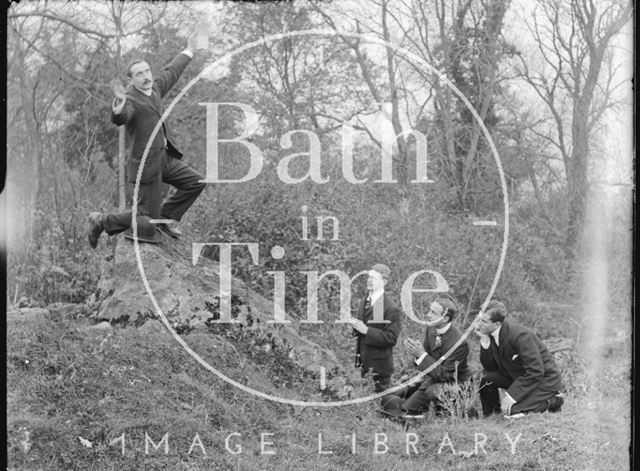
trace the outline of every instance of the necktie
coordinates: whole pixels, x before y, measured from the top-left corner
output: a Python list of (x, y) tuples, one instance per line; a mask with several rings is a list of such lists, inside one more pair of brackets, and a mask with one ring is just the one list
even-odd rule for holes
[(371, 308), (371, 300), (370, 296), (367, 296), (365, 300), (364, 307), (365, 312)]
[(442, 345), (442, 337), (440, 334), (436, 334), (435, 339), (435, 347), (433, 348), (437, 349), (441, 347)]

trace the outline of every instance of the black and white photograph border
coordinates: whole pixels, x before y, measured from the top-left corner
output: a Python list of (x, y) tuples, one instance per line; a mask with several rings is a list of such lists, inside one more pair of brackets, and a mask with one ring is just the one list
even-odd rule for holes
[(6, 172), (0, 196), (3, 262), (6, 270), (7, 469), (334, 470), (608, 470), (633, 469), (632, 443), (634, 158), (633, 121), (633, 4), (623, 0), (456, 0), (450, 1), (378, 0), (230, 2), (54, 1), (10, 1), (6, 10)]

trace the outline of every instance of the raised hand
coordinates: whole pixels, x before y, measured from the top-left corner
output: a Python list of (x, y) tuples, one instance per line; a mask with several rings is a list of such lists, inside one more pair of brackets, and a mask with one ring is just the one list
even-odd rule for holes
[(111, 79), (110, 85), (114, 94), (114, 95), (119, 102), (125, 100), (126, 98), (126, 92), (124, 87), (121, 82), (117, 79), (113, 79), (112, 81)]
[(187, 49), (194, 51), (197, 49), (197, 39), (196, 41), (197, 35), (197, 30), (193, 30), (195, 31), (187, 38)]
[(202, 23), (197, 25), (192, 34), (188, 37), (187, 42), (187, 48), (192, 51), (199, 50), (204, 50), (208, 49), (208, 31), (209, 27), (207, 23)]
[(419, 358), (425, 351), (423, 345), (419, 342), (410, 338), (404, 340), (404, 345), (407, 352), (417, 358)]

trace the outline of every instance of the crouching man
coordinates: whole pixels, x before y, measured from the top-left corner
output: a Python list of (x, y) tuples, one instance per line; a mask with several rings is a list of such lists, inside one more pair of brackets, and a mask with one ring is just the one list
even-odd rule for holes
[[(452, 352), (448, 353), (462, 337), (462, 333), (451, 323), (457, 314), (458, 309), (454, 302), (446, 298), (440, 298), (431, 303), (429, 311), (426, 316), (427, 329), (422, 343), (408, 337), (403, 344), (408, 353), (413, 356), (416, 367), (421, 371), (432, 368), (423, 378), (420, 384), (408, 387), (395, 396), (390, 395), (382, 399), (383, 408), (389, 415), (410, 417), (420, 415), (427, 411), (431, 405), (437, 405), (446, 384), (465, 381), (471, 377), (467, 361), (469, 350), (467, 340), (462, 341)], [(442, 356), (446, 356), (438, 366), (433, 366)]]
[[(491, 301), (480, 315), (475, 330), (480, 339), (481, 346), (480, 359), (483, 369), (480, 394), (484, 415), (489, 416), (495, 413), (502, 413), (508, 415), (531, 412), (558, 411), (563, 404), (561, 374), (552, 356), (543, 343), (534, 332), (524, 327), (505, 320), (506, 316), (506, 307), (502, 302)], [(500, 400), (499, 387), (506, 391)]]

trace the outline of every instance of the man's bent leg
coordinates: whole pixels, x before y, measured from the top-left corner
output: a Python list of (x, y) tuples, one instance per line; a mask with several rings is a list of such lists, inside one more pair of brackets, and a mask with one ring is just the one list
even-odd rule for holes
[(484, 371), (480, 387), (480, 397), (483, 409), (484, 417), (489, 416), (495, 413), (501, 413), (501, 406), (498, 388), (506, 389), (511, 385), (511, 381), (500, 373), (496, 371)]
[(175, 187), (177, 191), (165, 201), (161, 208), (161, 217), (180, 221), (182, 217), (204, 189), (206, 184), (200, 182), (205, 178), (200, 174), (187, 164), (178, 159), (168, 156), (165, 152), (164, 160), (162, 181)]
[(407, 399), (403, 405), (403, 408), (410, 414), (417, 414), (428, 410), (431, 403), (436, 403), (438, 400), (438, 395), (442, 389), (443, 385), (442, 383), (433, 383), (435, 384), (430, 384), (425, 388), (421, 388), (416, 391)]
[(107, 214), (103, 216), (103, 224), (105, 232), (110, 236), (123, 232), (131, 227), (132, 213), (131, 209), (120, 213), (113, 213)]
[[(137, 214), (147, 216), (151, 218), (160, 218), (161, 198), (161, 177), (159, 173), (154, 180), (148, 183), (139, 185), (138, 196), (138, 209)], [(132, 222), (132, 211), (128, 210), (120, 213), (114, 213), (103, 215), (102, 220), (103, 226), (106, 233), (111, 236), (119, 233), (131, 228)]]
[(374, 390), (377, 394), (377, 392), (381, 392), (389, 388), (391, 382), (389, 375), (385, 375), (374, 373), (373, 376)]

